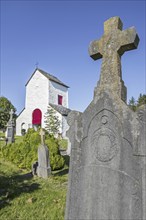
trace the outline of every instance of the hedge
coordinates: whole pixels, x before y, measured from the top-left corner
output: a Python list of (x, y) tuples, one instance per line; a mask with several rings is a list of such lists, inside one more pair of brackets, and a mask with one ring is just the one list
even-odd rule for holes
[[(2, 149), (2, 153), (3, 157), (14, 163), (20, 168), (30, 170), (33, 163), (38, 160), (38, 154), (37, 156), (38, 148), (38, 147), (41, 141), (40, 138), (39, 131), (35, 131), (34, 129), (28, 129), (28, 131), (24, 136), (21, 142), (17, 143), (17, 140), (15, 143), (9, 144), (3, 147)], [(46, 131), (46, 138), (45, 143), (49, 150), (50, 163), (52, 171), (53, 170), (55, 170), (63, 168), (65, 162), (63, 157), (60, 155), (59, 148), (59, 143), (58, 139), (54, 138), (53, 136), (49, 136)]]

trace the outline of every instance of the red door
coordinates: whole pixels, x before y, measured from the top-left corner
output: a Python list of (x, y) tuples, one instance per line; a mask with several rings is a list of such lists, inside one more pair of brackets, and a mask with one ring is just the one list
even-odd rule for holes
[(42, 113), (40, 109), (35, 109), (32, 114), (32, 124), (35, 125), (41, 125), (42, 115)]

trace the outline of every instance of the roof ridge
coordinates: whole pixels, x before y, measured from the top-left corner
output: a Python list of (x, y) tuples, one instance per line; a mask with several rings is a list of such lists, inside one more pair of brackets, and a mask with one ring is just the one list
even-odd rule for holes
[(46, 74), (51, 76), (57, 79), (59, 79), (57, 77), (43, 70), (39, 68), (36, 69), (38, 70), (45, 73)]
[(70, 87), (65, 84), (55, 76), (49, 73), (48, 73), (45, 71), (39, 68), (36, 69), (39, 71), (46, 77), (50, 80), (55, 82), (68, 88)]

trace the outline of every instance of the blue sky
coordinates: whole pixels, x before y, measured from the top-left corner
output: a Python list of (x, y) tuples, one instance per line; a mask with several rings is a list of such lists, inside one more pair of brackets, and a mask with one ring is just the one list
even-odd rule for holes
[(38, 67), (57, 77), (65, 83), (70, 86), (69, 93), (69, 107), (83, 112), (92, 100), (94, 88), (99, 80), (100, 70), (102, 60), (93, 61), (89, 56), (88, 51), (89, 44), (92, 40), (99, 39), (103, 34), (103, 25), (104, 21), (113, 16), (119, 16), (123, 23), (123, 30), (135, 25), (140, 41), (138, 49), (127, 52), (122, 56), (122, 72), (124, 81), (128, 91), (128, 100), (133, 96), (137, 99), (140, 93), (145, 93), (145, 80), (146, 76), (145, 69), (145, 57), (146, 9), (146, 2), (141, 0), (133, 1), (124, 0), (122, 1), (72, 1), (32, 1), (12, 1), (1, 1), (1, 38), (0, 71), (1, 75), (0, 82), (0, 95), (8, 98), (17, 109), (17, 114), (23, 109), (25, 102), (25, 85), (28, 80), (35, 69), (36, 62), (39, 63)]

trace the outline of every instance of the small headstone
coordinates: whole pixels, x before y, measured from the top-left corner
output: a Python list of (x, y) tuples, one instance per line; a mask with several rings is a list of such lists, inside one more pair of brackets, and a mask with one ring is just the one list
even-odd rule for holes
[(13, 117), (14, 113), (13, 109), (11, 109), (10, 114), (10, 118), (7, 124), (6, 135), (6, 143), (13, 143), (14, 141), (15, 126), (15, 123)]
[(44, 178), (48, 178), (49, 175), (51, 175), (51, 170), (49, 156), (49, 152), (48, 148), (45, 144), (44, 142), (44, 138), (45, 132), (41, 129), (40, 133), (41, 137), (41, 144), (38, 148), (38, 165), (37, 172), (38, 176)]

